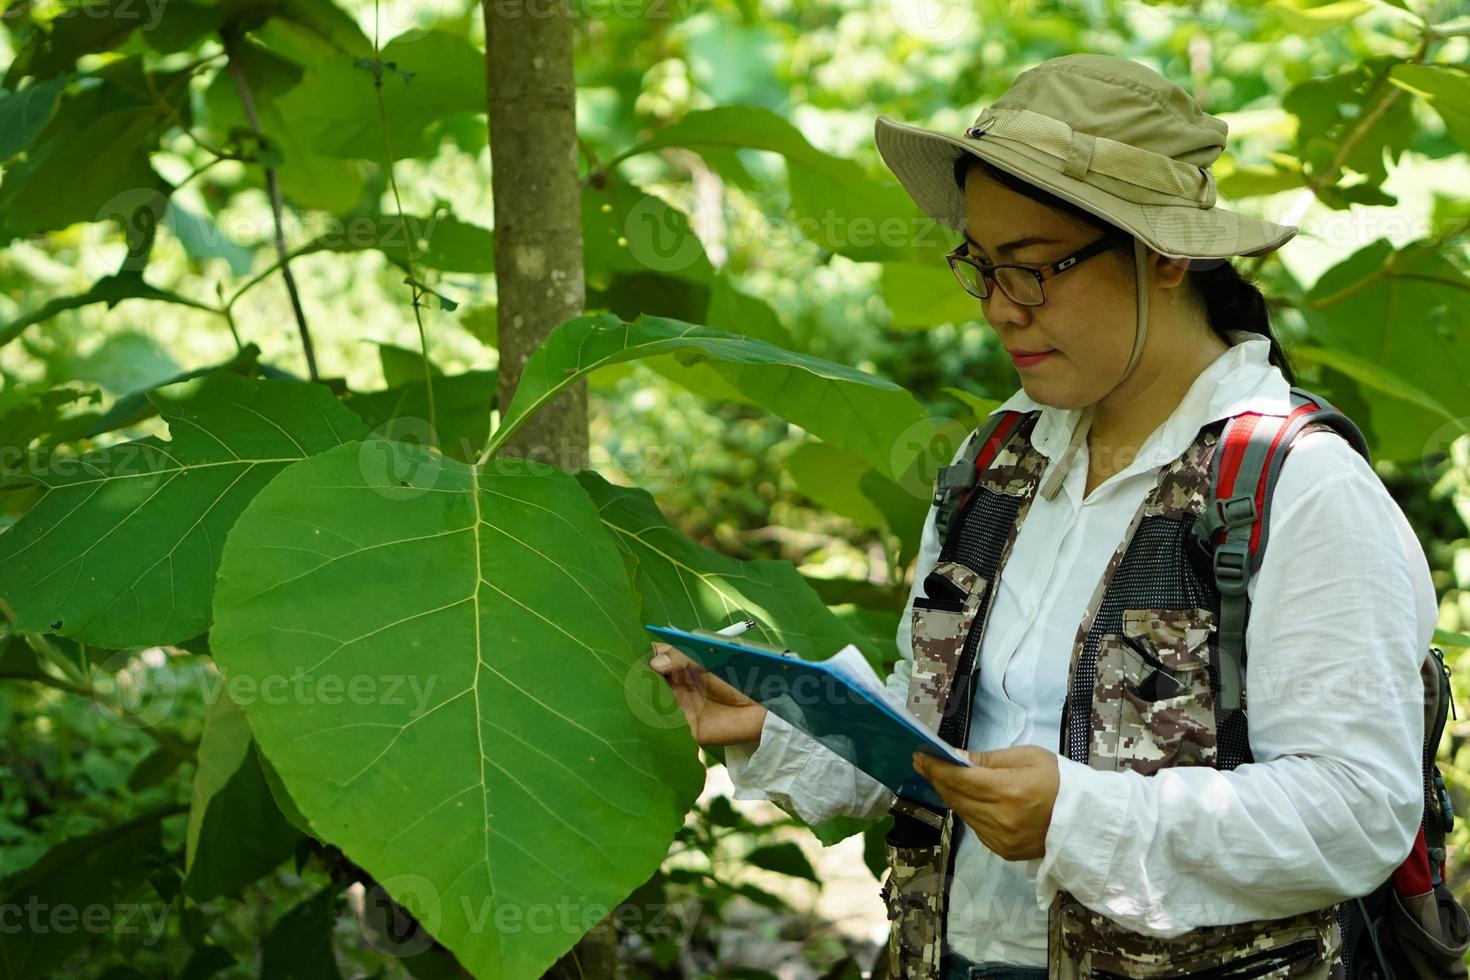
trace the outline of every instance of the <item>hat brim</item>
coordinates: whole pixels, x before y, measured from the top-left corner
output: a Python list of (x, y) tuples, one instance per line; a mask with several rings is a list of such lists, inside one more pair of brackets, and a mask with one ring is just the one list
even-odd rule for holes
[(901, 123), (880, 114), (875, 123), (875, 141), (881, 158), (920, 208), (943, 226), (962, 231), (965, 223), (965, 197), (953, 178), (954, 163), (965, 152), (975, 156), (1129, 231), (1158, 253), (1175, 258), (1220, 258), (1263, 255), (1276, 250), (1296, 235), (1298, 228), (1249, 217), (1217, 206), (1205, 209), (1189, 205), (1158, 205), (1133, 203), (1070, 176), (995, 139), (960, 137)]

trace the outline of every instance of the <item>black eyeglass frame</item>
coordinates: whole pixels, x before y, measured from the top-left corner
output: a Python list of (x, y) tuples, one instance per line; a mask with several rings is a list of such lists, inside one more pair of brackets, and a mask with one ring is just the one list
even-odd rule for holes
[[(989, 298), (988, 281), (993, 281), (1006, 296), (1019, 305), (1033, 307), (1044, 304), (1046, 297), (1043, 283), (1086, 259), (1131, 241), (1131, 236), (1115, 232), (1109, 232), (1075, 252), (1040, 268), (1016, 263), (987, 264), (965, 253), (969, 241), (968, 236), (944, 257), (967, 293), (980, 299)], [(1023, 270), (1035, 277), (1041, 300), (1034, 303), (1025, 302), (1010, 294), (995, 275), (995, 269), (1012, 268)], [(975, 293), (957, 265), (960, 261), (980, 271), (980, 285), (987, 290), (983, 293)]]

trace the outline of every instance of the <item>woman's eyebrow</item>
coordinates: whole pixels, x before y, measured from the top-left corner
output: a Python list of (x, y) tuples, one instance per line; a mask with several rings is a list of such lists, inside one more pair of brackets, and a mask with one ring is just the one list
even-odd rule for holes
[[(1060, 240), (1039, 236), (1026, 236), (997, 246), (997, 253), (1012, 252), (1032, 244), (1061, 244)], [(970, 237), (967, 231), (963, 232), (966, 241), (980, 251), (985, 251), (981, 245)]]

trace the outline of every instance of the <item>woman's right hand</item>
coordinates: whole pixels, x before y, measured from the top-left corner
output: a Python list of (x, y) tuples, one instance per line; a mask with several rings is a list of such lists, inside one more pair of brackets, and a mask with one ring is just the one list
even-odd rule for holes
[(677, 703), (686, 717), (693, 737), (702, 746), (710, 747), (759, 742), (767, 709), (732, 686), (711, 674), (672, 645), (654, 642), (650, 667), (662, 676), (672, 689)]

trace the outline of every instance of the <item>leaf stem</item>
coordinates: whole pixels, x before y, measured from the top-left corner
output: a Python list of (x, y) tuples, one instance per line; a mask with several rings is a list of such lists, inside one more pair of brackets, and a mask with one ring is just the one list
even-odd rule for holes
[(384, 148), (384, 164), (402, 232), (406, 268), (411, 284), (413, 309), (421, 347), (423, 373), (426, 390), (430, 434), (437, 448), (439, 443), (435, 397), (433, 389), (432, 375), (421, 305), (422, 295), (413, 266), (412, 253), (413, 247), (396, 180), (385, 104), (382, 91), (383, 66), (380, 55), (378, 23), (380, 0), (374, 0), (373, 75), (374, 92), (378, 109)]
[(236, 344), (237, 351), (244, 349), (243, 344), (229, 304), (225, 301), (223, 284), (216, 281), (216, 295), (221, 305), (218, 311), (225, 319), (228, 328)]
[[(309, 375), (312, 381), (320, 380), (312, 341), (294, 277), (290, 269), (283, 224), (283, 202), (275, 167), (263, 163), (273, 216), (275, 244), (280, 260), (280, 269), (298, 326)], [(239, 95), (246, 118), (260, 143), (265, 141), (250, 84), (240, 60), (239, 37), (226, 32), (222, 37), (228, 57), (228, 67)]]

